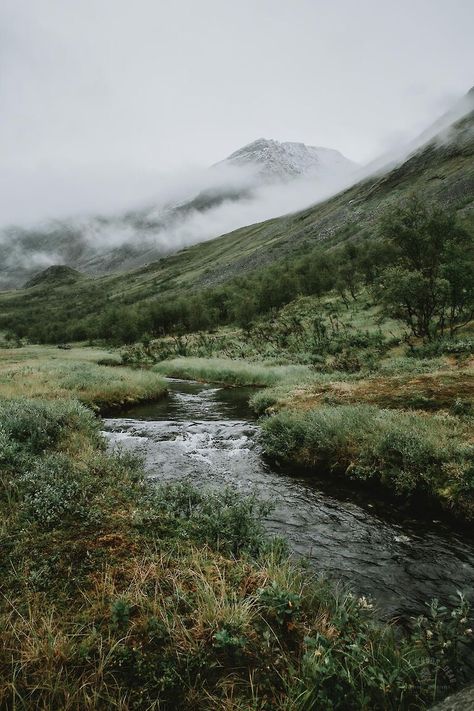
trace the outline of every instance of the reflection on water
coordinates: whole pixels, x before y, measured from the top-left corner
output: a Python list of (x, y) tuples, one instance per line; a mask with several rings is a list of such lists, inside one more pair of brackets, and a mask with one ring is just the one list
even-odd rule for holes
[(436, 596), (446, 602), (458, 590), (471, 591), (474, 583), (474, 541), (464, 540), (441, 522), (421, 522), (400, 514), (392, 505), (378, 501), (367, 502), (367, 494), (353, 493), (342, 480), (330, 482), (294, 476), (263, 460), (258, 440), (259, 427), (247, 405), (249, 389), (227, 389), (182, 381), (169, 380), (170, 396), (165, 400), (128, 410), (125, 417), (104, 420), (106, 432), (112, 446), (119, 444), (142, 454), (149, 474), (160, 481), (189, 479), (197, 486), (222, 486), (231, 484), (243, 492), (256, 491), (264, 498), (273, 501), (275, 508), (268, 521), (268, 530), (286, 537), (294, 551), (309, 558), (314, 569), (346, 581), (359, 593), (373, 596), (384, 615), (409, 615), (423, 612), (425, 600)]

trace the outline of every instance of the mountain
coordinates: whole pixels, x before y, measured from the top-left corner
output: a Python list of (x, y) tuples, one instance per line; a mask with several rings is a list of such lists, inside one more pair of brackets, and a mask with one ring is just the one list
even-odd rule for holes
[(60, 284), (70, 284), (74, 283), (81, 278), (81, 273), (65, 265), (54, 265), (47, 268), (34, 276), (25, 286), (25, 288), (29, 288), (40, 285), (43, 286), (56, 286)]
[[(272, 140), (260, 139), (245, 146), (208, 170), (202, 178), (202, 187), (176, 202), (148, 206), (111, 216), (96, 216), (82, 219), (54, 220), (36, 228), (10, 227), (0, 234), (0, 288), (16, 287), (28, 281), (39, 269), (55, 264), (66, 264), (88, 274), (100, 274), (131, 269), (148, 263), (188, 245), (208, 239), (257, 219), (267, 218), (294, 209), (294, 190), (285, 198), (285, 187), (302, 180), (314, 181), (314, 189), (306, 199), (301, 195), (296, 203), (297, 208), (309, 204), (317, 198), (319, 189), (329, 194), (349, 182), (357, 166), (336, 150), (317, 148), (300, 143), (282, 143)], [(278, 198), (272, 198), (273, 191), (278, 191)]]
[(181, 295), (226, 283), (231, 279), (273, 263), (303, 255), (318, 245), (328, 250), (344, 241), (377, 235), (380, 218), (386, 211), (413, 194), (417, 194), (427, 202), (454, 211), (462, 225), (474, 236), (474, 102), (469, 98), (466, 114), (431, 137), (399, 164), (381, 173), (367, 177), (330, 198), (299, 212), (249, 225), (125, 273), (118, 273), (95, 277), (83, 276), (72, 284), (40, 284), (32, 288), (0, 293), (0, 328), (11, 328), (21, 323), (27, 326), (46, 319), (60, 329), (83, 325), (86, 338), (88, 320), (96, 318), (106, 304), (115, 306), (118, 314), (127, 305), (147, 304), (157, 299), (173, 300)]
[(241, 148), (230, 155), (223, 163), (238, 166), (256, 166), (260, 176), (269, 181), (282, 180), (303, 176), (316, 176), (321, 179), (341, 175), (345, 176), (355, 171), (358, 166), (344, 156), (337, 150), (320, 147), (308, 146), (303, 143), (293, 142), (281, 142), (261, 138)]

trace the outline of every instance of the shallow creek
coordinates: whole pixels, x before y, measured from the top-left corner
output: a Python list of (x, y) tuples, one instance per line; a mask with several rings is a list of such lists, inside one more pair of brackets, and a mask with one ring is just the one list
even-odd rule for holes
[(437, 597), (446, 603), (458, 589), (471, 596), (474, 588), (474, 540), (452, 530), (447, 524), (430, 519), (421, 521), (400, 512), (395, 505), (379, 500), (369, 501), (367, 493), (356, 492), (343, 481), (302, 477), (282, 469), (263, 458), (258, 440), (259, 427), (247, 404), (250, 391), (245, 388), (227, 389), (199, 383), (169, 379), (169, 397), (156, 403), (134, 407), (122, 415), (104, 420), (105, 430), (111, 447), (120, 446), (141, 453), (151, 477), (159, 481), (191, 480), (195, 486), (234, 486), (243, 493), (255, 491), (276, 506), (267, 523), (268, 531), (284, 536), (295, 553), (306, 556), (315, 570), (349, 583), (357, 593), (373, 597), (382, 615), (406, 617), (423, 611), (427, 600)]

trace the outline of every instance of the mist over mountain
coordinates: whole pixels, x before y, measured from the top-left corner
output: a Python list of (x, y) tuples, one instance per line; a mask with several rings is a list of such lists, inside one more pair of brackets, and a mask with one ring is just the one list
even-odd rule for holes
[[(465, 116), (469, 115), (474, 109), (474, 86), (466, 94), (461, 97), (441, 116), (420, 133), (409, 141), (398, 146), (396, 150), (384, 153), (363, 167), (361, 172), (365, 175), (372, 175), (378, 173), (383, 173), (401, 164), (421, 147), (433, 141), (440, 145), (446, 144), (459, 138), (459, 131), (453, 129), (457, 122)], [(468, 129), (470, 135), (474, 129), (471, 123)]]
[[(177, 180), (175, 187), (164, 186), (163, 192), (150, 204), (113, 215), (87, 216), (51, 221), (33, 228), (16, 226), (4, 228), (0, 236), (0, 288), (21, 285), (40, 269), (56, 264), (65, 264), (91, 274), (129, 269), (157, 259), (166, 254), (248, 224), (299, 209), (326, 197), (350, 183), (358, 166), (336, 150), (309, 146), (302, 143), (280, 142), (261, 138), (241, 148), (222, 161), (197, 175), (184, 175), (181, 185)], [(169, 196), (174, 191), (174, 199)]]
[(114, 214), (86, 216), (50, 221), (36, 227), (6, 227), (0, 234), (0, 288), (20, 287), (40, 270), (56, 264), (67, 265), (87, 274), (104, 274), (137, 268), (188, 246), (211, 239), (239, 228), (300, 210), (320, 202), (370, 176), (383, 176), (410, 159), (419, 150), (432, 143), (441, 146), (472, 140), (472, 121), (467, 122), (462, 131), (458, 124), (462, 118), (471, 115), (474, 108), (474, 90), (472, 89), (414, 139), (399, 147), (399, 151), (386, 154), (365, 166), (359, 166), (336, 150), (262, 138), (248, 144), (235, 151), (224, 160), (199, 173), (183, 174), (181, 180), (163, 184), (161, 192), (149, 203)]
[[(173, 309), (175, 301), (230, 284), (234, 278), (245, 280), (274, 265), (284, 269), (316, 251), (329, 254), (347, 243), (359, 244), (366, 240), (375, 245), (380, 232), (380, 219), (415, 195), (424, 203), (453, 213), (463, 229), (472, 234), (474, 227), (474, 115), (469, 92), (467, 110), (451, 124), (444, 119), (436, 124), (441, 128), (435, 135), (429, 130), (429, 138), (404, 159), (376, 174), (364, 175), (369, 166), (356, 171), (357, 181), (351, 176), (352, 185), (325, 200), (314, 201), (316, 180), (308, 180), (307, 175), (266, 181), (258, 177), (258, 167), (219, 165), (207, 171), (208, 179), (207, 188), (194, 193), (194, 199), (158, 208), (144, 209), (121, 216), (121, 227), (134, 235), (139, 227), (144, 232), (160, 219), (181, 215), (181, 229), (192, 229), (195, 238), (199, 224), (209, 230), (209, 215), (215, 227), (220, 214), (224, 225), (235, 208), (235, 220), (241, 219), (244, 206), (257, 203), (254, 195), (272, 194), (274, 210), (282, 209), (276, 199), (279, 193), (287, 199), (293, 191), (300, 201), (302, 186), (310, 186), (306, 198), (312, 198), (314, 205), (290, 214), (252, 223), (229, 232), (220, 229), (220, 237), (197, 244), (173, 254), (116, 274), (92, 277), (60, 266), (45, 269), (28, 283), (31, 288), (2, 293), (5, 327), (10, 328), (18, 322), (23, 324), (22, 335), (45, 333), (71, 340), (101, 333), (90, 329), (90, 323), (95, 323), (97, 314), (110, 307), (111, 323), (123, 324), (123, 315), (130, 307), (133, 321), (135, 308), (153, 308), (163, 303)], [(106, 235), (109, 242), (108, 264), (112, 272), (115, 258), (120, 269), (126, 258), (125, 246), (118, 247), (115, 224), (97, 219), (100, 240)], [(76, 263), (84, 260), (80, 232), (68, 233), (58, 225), (54, 242), (62, 240), (78, 249)], [(97, 252), (97, 264), (89, 263), (90, 274), (101, 269), (103, 256)], [(161, 233), (178, 235), (177, 219), (174, 226)], [(148, 253), (151, 257), (157, 250), (153, 246)]]

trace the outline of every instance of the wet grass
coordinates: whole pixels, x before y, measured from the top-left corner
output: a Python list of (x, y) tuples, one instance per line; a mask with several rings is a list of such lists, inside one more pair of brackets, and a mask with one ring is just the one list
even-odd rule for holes
[(417, 360), (396, 358), (386, 362), (377, 372), (349, 374), (341, 372), (325, 373), (311, 373), (297, 382), (285, 378), (278, 384), (255, 394), (250, 401), (257, 413), (273, 412), (289, 407), (305, 410), (323, 405), (338, 405), (364, 403), (371, 404), (384, 408), (433, 412), (442, 411), (456, 414), (462, 411), (473, 410), (474, 396), (474, 373), (471, 361), (458, 365), (453, 365), (438, 358), (435, 363), (427, 361), (418, 364)]
[(0, 613), (2, 629), (0, 653), (0, 708), (56, 710), (103, 709), (209, 710), (308, 711), (319, 709), (426, 709), (446, 685), (446, 670), (454, 669), (462, 683), (460, 649), (470, 636), (467, 605), (461, 600), (452, 613), (432, 607), (429, 618), (420, 618), (408, 634), (375, 620), (372, 602), (314, 576), (288, 558), (283, 544), (266, 537), (261, 520), (269, 508), (252, 497), (243, 498), (234, 491), (199, 491), (186, 484), (157, 487), (147, 480), (139, 462), (127, 455), (106, 453), (98, 419), (77, 401), (6, 400), (0, 406), (0, 451), (2, 544)]
[(474, 449), (471, 437), (471, 420), (463, 421), (452, 415), (430, 415), (425, 413), (388, 410), (369, 405), (324, 406), (306, 410), (284, 410), (262, 422), (263, 442), (266, 453), (283, 461), (294, 462), (314, 470), (344, 475), (354, 480), (381, 484), (405, 499), (416, 496), (433, 499), (446, 510), (453, 511), (459, 518), (471, 521), (474, 517)]
[(264, 385), (249, 400), (255, 412), (271, 416), (262, 420), (262, 441), (268, 455), (318, 472), (349, 476), (353, 482), (374, 482), (402, 499), (418, 501), (424, 496), (463, 522), (474, 519), (474, 452), (472, 438), (472, 425), (474, 386), (472, 359), (431, 358), (426, 360), (389, 355), (373, 372), (361, 371), (352, 374), (343, 371), (319, 372), (307, 365), (281, 366), (218, 358), (180, 358), (161, 363), (154, 368), (160, 372), (175, 376), (231, 385)]
[(167, 376), (216, 383), (231, 386), (256, 386), (261, 388), (251, 398), (251, 403), (257, 413), (271, 413), (287, 407), (305, 410), (325, 404), (355, 404), (360, 403), (375, 404), (382, 408), (455, 412), (468, 408), (474, 401), (474, 361), (470, 357), (458, 362), (454, 359), (445, 358), (417, 359), (391, 355), (379, 363), (376, 369), (350, 373), (342, 370), (322, 371), (307, 365), (280, 365), (227, 358), (180, 357), (158, 363), (152, 370)]

